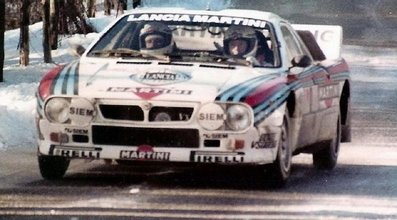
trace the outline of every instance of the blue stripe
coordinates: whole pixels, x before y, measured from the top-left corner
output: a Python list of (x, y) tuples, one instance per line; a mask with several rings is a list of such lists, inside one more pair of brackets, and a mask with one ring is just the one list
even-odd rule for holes
[(73, 95), (74, 93), (75, 87), (74, 89), (75, 79), (76, 69), (78, 64), (78, 60), (69, 64), (62, 70), (57, 79), (53, 90), (53, 94), (59, 95), (63, 94), (64, 95)]
[(71, 95), (75, 94), (74, 93), (75, 77), (76, 73), (76, 68), (78, 63), (76, 62), (74, 63), (73, 63), (71, 68), (69, 74), (67, 82), (67, 93), (65, 94)]
[(286, 94), (291, 90), (291, 87), (289, 86), (284, 87), (284, 88), (273, 95), (267, 100), (261, 104), (254, 107), (254, 113), (256, 114), (262, 111), (266, 108), (269, 107), (270, 104), (275, 101), (280, 97), (281, 97)]
[(263, 121), (267, 116), (273, 112), (283, 104), (288, 97), (289, 94), (287, 93), (285, 93), (282, 97), (276, 100), (275, 101), (269, 108), (255, 115), (254, 120), (254, 124), (257, 125)]
[(266, 81), (270, 80), (275, 78), (275, 76), (267, 76), (269, 77), (265, 77), (261, 80), (259, 80), (250, 84), (250, 85), (241, 90), (241, 92), (235, 95), (233, 99), (233, 101), (242, 101), (242, 98), (246, 96), (247, 94), (251, 93), (251, 91), (255, 90), (258, 86)]
[(261, 76), (254, 78), (232, 87), (221, 94), (219, 95), (218, 96), (216, 99), (222, 101), (228, 101), (228, 99), (234, 96), (243, 88), (249, 87), (252, 84), (258, 81), (260, 81), (269, 77), (270, 76)]
[(62, 90), (64, 81), (66, 76), (68, 73), (70, 69), (71, 64), (70, 66), (70, 64), (64, 68), (59, 75), (59, 76), (55, 84), (53, 94), (57, 94), (58, 95), (62, 94)]

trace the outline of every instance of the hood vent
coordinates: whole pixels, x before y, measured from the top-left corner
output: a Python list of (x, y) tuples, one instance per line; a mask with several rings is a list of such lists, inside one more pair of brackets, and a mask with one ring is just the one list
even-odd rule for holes
[(152, 63), (153, 62), (145, 61), (117, 61), (117, 64), (132, 64), (143, 65), (147, 65)]
[(231, 66), (222, 66), (214, 65), (202, 64), (198, 67), (211, 68), (226, 69), (235, 69), (235, 67)]
[(193, 66), (193, 64), (189, 63), (181, 63), (167, 62), (159, 62), (158, 65), (167, 65), (182, 66)]

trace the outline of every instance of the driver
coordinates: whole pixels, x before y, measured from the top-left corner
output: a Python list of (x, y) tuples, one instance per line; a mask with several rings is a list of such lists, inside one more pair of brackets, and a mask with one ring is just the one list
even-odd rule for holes
[(139, 38), (140, 44), (140, 49), (142, 52), (154, 54), (168, 54), (172, 52), (174, 46), (174, 42), (171, 29), (166, 25), (162, 23), (158, 22), (153, 22), (151, 23), (145, 24), (143, 28), (141, 29)]
[(230, 26), (225, 33), (223, 42), (225, 54), (234, 58), (244, 59), (248, 59), (252, 60), (253, 58), (255, 64), (262, 64), (264, 59), (257, 54), (258, 48), (258, 41), (257, 36), (255, 31), (252, 27), (244, 26)]

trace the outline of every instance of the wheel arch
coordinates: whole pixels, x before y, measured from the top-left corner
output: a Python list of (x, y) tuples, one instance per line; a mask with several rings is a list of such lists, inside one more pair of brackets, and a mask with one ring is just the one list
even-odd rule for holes
[(350, 97), (351, 97), (350, 82), (346, 80), (343, 86), (340, 98), (340, 102), (339, 104), (340, 108), (341, 120), (342, 129), (341, 142), (350, 142), (351, 140), (351, 111), (350, 113), (351, 108)]
[(295, 112), (296, 108), (296, 97), (294, 92), (291, 92), (288, 97), (286, 101), (286, 107), (288, 112), (288, 116), (291, 118), (292, 118)]

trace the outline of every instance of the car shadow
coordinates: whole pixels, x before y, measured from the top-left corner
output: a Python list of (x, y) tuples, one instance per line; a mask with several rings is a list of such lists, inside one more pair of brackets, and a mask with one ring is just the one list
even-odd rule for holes
[(197, 189), (250, 190), (303, 193), (334, 194), (341, 194), (352, 195), (397, 197), (397, 167), (393, 166), (351, 165), (341, 164), (332, 170), (319, 170), (314, 168), (311, 164), (298, 163), (293, 165), (291, 175), (286, 185), (280, 188), (274, 188), (265, 177), (265, 171), (243, 167), (236, 167), (232, 166), (218, 167), (208, 166), (182, 169), (174, 169), (138, 167), (124, 165), (110, 164), (97, 164), (89, 168), (78, 171), (68, 172), (63, 179), (53, 181), (41, 180), (27, 184), (27, 186), (48, 186), (55, 189), (59, 187), (84, 188), (113, 187), (121, 189), (128, 189), (135, 186), (141, 189), (187, 189)]

